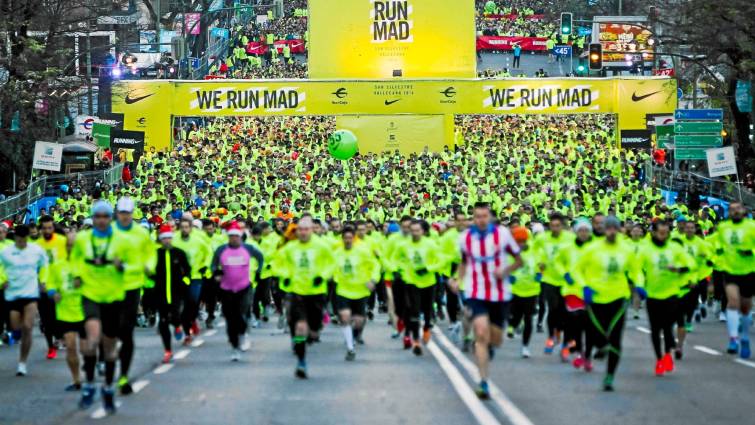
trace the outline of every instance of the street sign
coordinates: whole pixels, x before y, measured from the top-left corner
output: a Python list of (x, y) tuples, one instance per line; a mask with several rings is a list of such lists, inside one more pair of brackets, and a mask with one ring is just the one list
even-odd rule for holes
[(669, 125), (659, 125), (655, 126), (656, 138), (656, 148), (664, 148), (668, 146), (668, 144), (673, 144), (674, 129), (674, 125), (673, 124)]
[(677, 91), (677, 96), (680, 101), (683, 97), (684, 93), (682, 89), (683, 88), (678, 88)]
[(674, 142), (676, 146), (680, 148), (684, 146), (707, 147), (718, 147), (723, 145), (723, 141), (721, 136), (705, 135), (683, 135), (685, 136), (675, 135), (674, 138)]
[(558, 45), (554, 47), (554, 54), (558, 56), (562, 56), (567, 57), (572, 55), (572, 46), (568, 45)]
[(677, 109), (675, 112), (675, 119), (680, 120), (723, 120), (723, 109)]
[(707, 158), (706, 153), (707, 148), (682, 148), (674, 150), (675, 160), (704, 160)]
[(691, 133), (696, 134), (704, 134), (719, 135), (723, 128), (723, 124), (720, 122), (685, 122), (677, 122), (674, 127), (674, 132), (677, 134), (687, 134)]

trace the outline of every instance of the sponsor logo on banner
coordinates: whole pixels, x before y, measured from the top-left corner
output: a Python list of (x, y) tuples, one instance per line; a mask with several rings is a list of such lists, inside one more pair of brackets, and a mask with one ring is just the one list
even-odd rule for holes
[(644, 99), (652, 96), (658, 93), (660, 93), (660, 89), (659, 91), (657, 91), (645, 94), (639, 95), (638, 96), (636, 92), (633, 92), (632, 97), (631, 96), (633, 102), (638, 102)]
[(710, 177), (716, 177), (734, 174), (737, 174), (737, 170), (734, 151), (732, 146), (728, 146), (722, 148), (710, 149), (706, 151), (706, 157)]
[(621, 148), (640, 149), (647, 149), (651, 148), (651, 137), (650, 130), (644, 129), (630, 130), (621, 130)]
[(527, 87), (523, 85), (516, 85), (506, 88), (491, 86), (483, 86), (483, 90), (488, 96), (483, 99), (483, 108), (492, 108), (499, 111), (522, 108), (528, 111), (540, 111), (555, 108), (559, 110), (567, 111), (579, 108), (590, 108), (599, 96), (599, 91), (587, 85), (568, 87), (570, 88), (552, 86), (534, 87)]
[(77, 123), (76, 134), (79, 136), (83, 136), (85, 137), (91, 135), (92, 128), (97, 119), (92, 116), (78, 116), (76, 119)]
[(349, 103), (350, 102), (346, 99), (348, 96), (348, 92), (346, 88), (342, 87), (341, 87), (331, 94), (336, 98), (330, 102), (334, 105), (348, 105)]
[(443, 96), (440, 100), (441, 105), (442, 104), (456, 104), (457, 102), (455, 98), (457, 93), (455, 87), (451, 86), (440, 92)]
[(154, 95), (154, 93), (138, 96), (132, 96), (132, 93), (128, 93), (124, 99), (125, 104), (133, 104)]
[(195, 90), (195, 98), (191, 102), (190, 108), (208, 112), (216, 112), (224, 110), (230, 110), (238, 112), (248, 111), (281, 112), (303, 112), (307, 110), (304, 104), (306, 97), (306, 93), (296, 87), (283, 87), (278, 89), (254, 88), (246, 90), (238, 90), (230, 88), (223, 88), (215, 90)]
[(372, 9), (370, 13), (372, 20), (370, 29), (373, 43), (382, 43), (388, 41), (413, 42), (413, 37), (412, 33), (413, 27), (413, 21), (409, 19), (413, 11), (413, 7), (410, 0), (370, 0), (372, 3)]
[(63, 145), (54, 143), (38, 141), (35, 145), (32, 168), (37, 169), (59, 172), (61, 167), (63, 151)]

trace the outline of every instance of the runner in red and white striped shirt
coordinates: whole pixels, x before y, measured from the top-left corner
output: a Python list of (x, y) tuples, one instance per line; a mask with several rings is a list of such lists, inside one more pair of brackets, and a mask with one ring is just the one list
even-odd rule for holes
[[(480, 386), (477, 391), (478, 396), (483, 399), (490, 398), (487, 381), (489, 360), (494, 353), (493, 349), (502, 343), (503, 328), (507, 313), (507, 303), (511, 298), (509, 275), (522, 265), (519, 249), (508, 228), (494, 224), (490, 206), (486, 203), (477, 203), (474, 208), (473, 225), (461, 234), (459, 243), (462, 255), (462, 261), (458, 269), (458, 279), (464, 283), (465, 293), (465, 304), (470, 311), (475, 335), (475, 354), (481, 378)], [(458, 281), (452, 283), (453, 289), (458, 291)], [(509, 256), (514, 258), (513, 264), (509, 264)]]

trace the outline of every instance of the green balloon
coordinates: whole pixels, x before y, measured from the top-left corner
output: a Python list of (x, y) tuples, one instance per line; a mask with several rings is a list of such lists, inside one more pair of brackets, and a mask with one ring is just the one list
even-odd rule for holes
[(328, 139), (328, 152), (335, 158), (341, 160), (347, 160), (353, 157), (358, 151), (357, 137), (349, 130), (336, 130)]

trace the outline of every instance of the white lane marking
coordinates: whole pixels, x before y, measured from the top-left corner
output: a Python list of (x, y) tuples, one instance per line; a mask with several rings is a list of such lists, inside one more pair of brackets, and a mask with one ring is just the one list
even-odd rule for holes
[(187, 349), (182, 349), (174, 354), (173, 358), (177, 360), (180, 360), (185, 358), (190, 354), (191, 350)]
[[(92, 412), (90, 416), (91, 419), (102, 419), (106, 417), (107, 413), (103, 407), (99, 407)], [(120, 408), (122, 404), (120, 401), (116, 401), (116, 408)]]
[(750, 361), (742, 359), (735, 359), (734, 362), (747, 366), (753, 368), (755, 368), (755, 362)]
[(205, 341), (202, 339), (196, 339), (191, 343), (191, 347), (196, 348), (202, 346)]
[(448, 358), (438, 347), (434, 342), (430, 342), (427, 347), (430, 352), (435, 358), (446, 375), (459, 396), (473, 415), (478, 423), (482, 425), (488, 425), (499, 424), (499, 422), (472, 390), (461, 374)]
[(140, 379), (132, 384), (132, 388), (134, 393), (138, 393), (139, 392), (147, 386), (150, 382), (149, 380)]
[[(493, 400), (513, 425), (534, 425), (532, 421), (515, 405), (495, 383), (490, 380), (488, 381), (491, 392), (491, 396)], [(451, 354), (464, 369), (469, 377), (476, 382), (480, 379), (477, 367), (455, 346), (449, 340), (440, 330), (434, 327), (433, 332), (442, 346)]]
[(637, 330), (641, 332), (646, 334), (650, 334), (651, 332), (650, 330), (646, 328), (641, 326), (637, 326), (636, 329)]
[(695, 345), (693, 348), (701, 352), (711, 355), (719, 356), (723, 354), (722, 353), (708, 347), (699, 345)]
[(206, 337), (210, 337), (216, 334), (217, 332), (217, 330), (213, 329), (211, 330), (207, 330), (209, 331), (204, 332), (204, 336)]
[(174, 365), (173, 363), (166, 363), (168, 364), (163, 364), (154, 369), (153, 373), (157, 374), (157, 375), (166, 373), (172, 369)]

